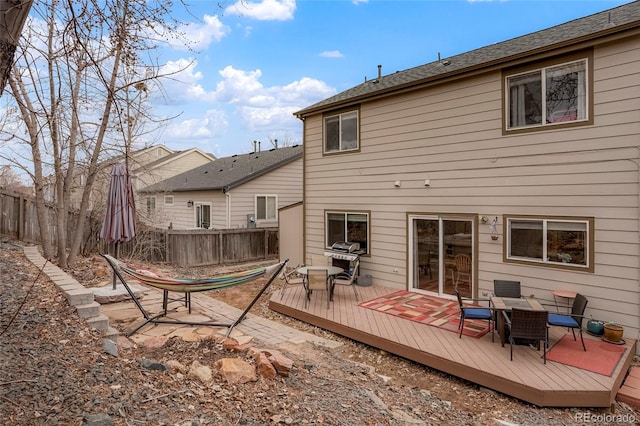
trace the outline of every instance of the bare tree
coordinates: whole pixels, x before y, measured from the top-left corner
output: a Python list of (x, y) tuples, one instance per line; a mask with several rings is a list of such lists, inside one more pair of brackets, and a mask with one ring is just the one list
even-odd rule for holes
[[(143, 122), (149, 123), (150, 116), (145, 103), (148, 86), (159, 87), (160, 65), (148, 57), (165, 32), (175, 30), (176, 24), (163, 2), (149, 2), (145, 0), (54, 0), (33, 5), (36, 17), (25, 34), (25, 42), (9, 80), (16, 107), (15, 111), (25, 125), (26, 137), (11, 127), (0, 126), (0, 140), (15, 142), (22, 141), (30, 147), (32, 167), (25, 167), (34, 182), (44, 256), (52, 259), (53, 252), (45, 208), (45, 176), (52, 176), (52, 193), (57, 212), (56, 237), (58, 263), (62, 267), (73, 266), (81, 246), (93, 185), (109, 153), (121, 152), (127, 162), (135, 139), (146, 131)], [(74, 181), (78, 179), (77, 167), (81, 167), (84, 178), (78, 220), (71, 236), (67, 235), (67, 218)], [(17, 161), (23, 154), (16, 148), (8, 158)]]

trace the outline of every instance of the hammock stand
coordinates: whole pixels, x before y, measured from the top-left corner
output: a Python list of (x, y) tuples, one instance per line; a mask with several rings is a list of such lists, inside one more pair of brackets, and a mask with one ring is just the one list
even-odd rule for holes
[[(225, 336), (229, 336), (234, 327), (241, 322), (249, 311), (284, 268), (287, 263), (288, 259), (280, 263), (267, 267), (258, 268), (247, 271), (215, 277), (198, 279), (173, 278), (156, 274), (150, 271), (141, 269), (127, 264), (107, 254), (101, 254), (112, 269), (115, 275), (121, 282), (144, 317), (144, 322), (126, 333), (127, 338), (149, 323), (158, 324), (170, 324), (227, 327), (228, 329)], [(230, 323), (204, 322), (194, 322), (166, 319), (167, 311), (168, 291), (185, 293), (185, 302), (188, 306), (190, 311), (190, 293), (227, 288), (249, 282), (268, 274), (272, 274), (269, 279), (259, 292), (236, 320)], [(160, 314), (153, 316), (146, 311), (124, 278), (123, 273), (143, 284), (163, 290), (163, 310)]]

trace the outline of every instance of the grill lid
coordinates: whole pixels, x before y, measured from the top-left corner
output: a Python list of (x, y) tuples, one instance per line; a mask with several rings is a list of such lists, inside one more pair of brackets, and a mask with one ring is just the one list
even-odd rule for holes
[(332, 245), (331, 249), (336, 251), (347, 252), (349, 253), (354, 252), (360, 249), (360, 243), (356, 242), (353, 242), (344, 241), (340, 242), (336, 242)]

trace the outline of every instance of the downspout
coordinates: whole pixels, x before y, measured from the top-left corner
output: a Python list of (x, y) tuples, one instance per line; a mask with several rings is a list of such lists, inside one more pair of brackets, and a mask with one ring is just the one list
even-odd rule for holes
[(225, 195), (225, 220), (226, 224), (225, 228), (230, 230), (231, 226), (231, 194), (227, 191), (229, 191), (229, 187), (227, 186), (223, 188), (223, 192)]

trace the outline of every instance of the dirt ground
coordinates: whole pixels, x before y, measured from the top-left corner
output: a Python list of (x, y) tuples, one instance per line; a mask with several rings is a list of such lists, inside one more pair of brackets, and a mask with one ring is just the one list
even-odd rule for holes
[[(80, 319), (56, 287), (25, 259), (20, 244), (4, 241), (0, 248), (0, 419), (7, 425), (59, 424), (176, 425), (260, 425), (285, 424), (370, 425), (492, 425), (498, 421), (526, 425), (561, 425), (584, 424), (577, 419), (586, 414), (600, 420), (597, 424), (624, 424), (620, 419), (640, 419), (640, 414), (624, 404), (615, 404), (614, 418), (608, 410), (552, 409), (535, 407), (417, 364), (270, 311), (267, 306), (271, 293), (280, 289), (281, 280), (263, 296), (251, 312), (305, 331), (343, 342), (343, 351), (331, 352), (303, 345), (278, 348), (295, 362), (289, 378), (263, 379), (241, 385), (230, 385), (219, 378), (208, 384), (169, 371), (151, 370), (143, 366), (144, 359), (164, 363), (173, 359), (187, 365), (196, 360), (210, 366), (218, 359), (226, 357), (249, 358), (245, 353), (229, 352), (213, 341), (186, 342), (174, 337), (160, 349), (120, 346), (117, 357), (105, 352), (103, 337)], [(244, 308), (265, 281), (258, 280), (253, 283), (207, 294), (238, 308)], [(102, 280), (100, 258), (83, 259), (72, 273), (83, 284), (91, 286)], [(210, 276), (245, 266), (232, 266), (228, 268), (173, 268), (166, 265), (143, 265), (173, 276)]]

